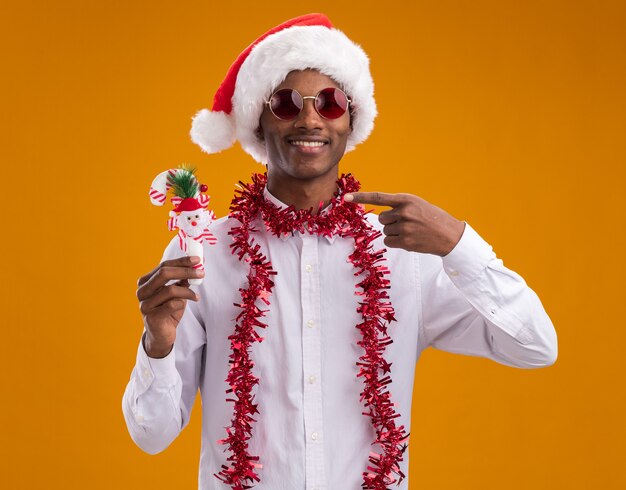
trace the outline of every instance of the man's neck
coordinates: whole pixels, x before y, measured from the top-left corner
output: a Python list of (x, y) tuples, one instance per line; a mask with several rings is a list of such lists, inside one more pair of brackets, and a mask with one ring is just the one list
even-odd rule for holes
[(292, 205), (297, 209), (313, 209), (313, 214), (317, 214), (321, 202), (323, 202), (323, 207), (327, 206), (333, 196), (337, 191), (337, 183), (338, 175), (330, 171), (328, 175), (315, 179), (307, 180), (295, 179), (283, 176), (280, 179), (272, 177), (271, 173), (268, 173), (268, 182), (267, 187), (270, 193), (282, 202), (288, 205)]

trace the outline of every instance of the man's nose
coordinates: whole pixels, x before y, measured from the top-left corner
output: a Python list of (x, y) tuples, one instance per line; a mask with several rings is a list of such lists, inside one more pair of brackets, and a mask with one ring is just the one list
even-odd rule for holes
[(312, 128), (320, 128), (322, 124), (322, 119), (315, 107), (315, 97), (303, 97), (303, 107), (297, 117), (294, 125), (295, 127)]

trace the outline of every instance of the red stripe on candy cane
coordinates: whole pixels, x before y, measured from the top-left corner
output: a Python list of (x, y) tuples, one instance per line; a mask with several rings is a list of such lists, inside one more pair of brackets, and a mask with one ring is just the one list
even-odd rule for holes
[(203, 207), (207, 207), (210, 201), (210, 196), (208, 196), (204, 194), (200, 194), (198, 198), (199, 204)]
[(166, 180), (166, 190), (168, 190), (172, 187), (173, 183), (173, 178), (176, 174), (176, 170), (172, 169), (170, 169), (169, 171), (168, 169), (168, 174)]
[(151, 199), (155, 200), (161, 204), (165, 202), (166, 198), (166, 196), (158, 191), (157, 191), (153, 189), (150, 191), (150, 195)]

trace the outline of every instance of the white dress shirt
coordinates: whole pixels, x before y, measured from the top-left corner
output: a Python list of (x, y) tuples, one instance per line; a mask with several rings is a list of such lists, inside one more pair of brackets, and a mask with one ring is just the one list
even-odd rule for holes
[[(375, 435), (368, 417), (363, 416), (359, 395), (364, 386), (355, 363), (360, 355), (357, 306), (355, 269), (346, 259), (353, 250), (353, 240), (304, 234), (278, 238), (267, 232), (259, 219), (255, 238), (277, 272), (265, 329), (259, 329), (265, 341), (253, 344), (254, 373), (261, 379), (254, 391), (259, 410), (249, 447), (250, 454), (260, 456), (260, 490), (359, 490)], [(522, 277), (505, 267), (489, 245), (466, 222), (465, 230), (457, 246), (446, 257), (389, 249), (386, 254), (391, 284), (389, 294), (398, 319), (388, 327), (393, 343), (386, 347), (385, 359), (392, 363), (389, 390), (401, 416), (395, 421), (409, 432), (415, 365), (423, 350), (430, 346), (450, 352), (486, 357), (505, 365), (522, 368), (536, 368), (553, 364), (557, 356), (557, 333), (537, 296), (526, 284)], [(229, 228), (239, 223), (226, 217), (215, 222), (210, 231), (217, 237), (217, 245), (205, 246), (205, 279), (197, 289), (200, 302), (188, 301), (171, 353), (163, 359), (148, 358), (140, 341), (135, 366), (123, 397), (123, 412), (132, 440), (150, 455), (165, 450), (189, 421), (198, 388), (202, 398), (202, 445), (199, 469), (199, 490), (229, 488), (215, 477), (228, 455), (217, 441), (224, 438), (232, 416), (232, 403), (226, 401), (228, 362), (231, 335), (240, 299), (239, 288), (247, 288), (248, 267), (231, 254)], [(163, 260), (183, 256), (175, 236), (164, 253)], [(397, 489), (408, 490), (408, 448), (400, 467), (407, 477)], [(375, 215), (367, 215), (374, 228), (383, 229)], [(281, 207), (286, 206), (266, 191), (266, 197)], [(374, 248), (385, 247), (380, 237)]]

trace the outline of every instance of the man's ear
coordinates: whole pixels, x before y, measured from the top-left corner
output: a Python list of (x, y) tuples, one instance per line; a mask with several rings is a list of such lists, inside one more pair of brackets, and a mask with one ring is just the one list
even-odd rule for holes
[(259, 140), (263, 141), (264, 139), (264, 135), (263, 130), (261, 126), (261, 124), (259, 121), (259, 125), (255, 131), (255, 134)]

